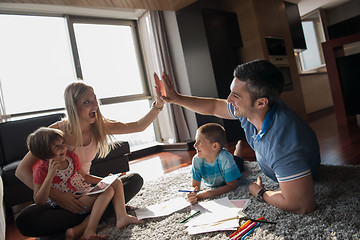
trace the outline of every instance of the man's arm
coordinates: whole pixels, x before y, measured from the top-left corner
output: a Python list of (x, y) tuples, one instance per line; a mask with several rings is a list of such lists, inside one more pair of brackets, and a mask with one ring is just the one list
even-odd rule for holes
[[(263, 200), (268, 203), (276, 207), (288, 212), (293, 212), (301, 214), (309, 213), (314, 211), (316, 205), (314, 193), (314, 186), (313, 182), (312, 175), (308, 175), (306, 176), (295, 180), (284, 182), (279, 182), (280, 191), (266, 191), (263, 195)], [(249, 185), (249, 190), (252, 195), (256, 197), (258, 193), (264, 186), (261, 182), (260, 176), (256, 182)]]
[[(178, 93), (174, 88), (172, 84), (171, 80), (165, 71), (162, 75), (162, 82), (165, 89), (166, 94), (161, 97), (165, 102), (174, 103), (180, 105), (200, 114), (205, 115), (213, 115), (221, 118), (232, 119), (227, 109), (227, 103), (226, 99), (221, 99), (201, 97), (189, 96), (183, 95)], [(158, 78), (156, 74), (154, 78)], [(158, 88), (162, 88), (159, 85)]]

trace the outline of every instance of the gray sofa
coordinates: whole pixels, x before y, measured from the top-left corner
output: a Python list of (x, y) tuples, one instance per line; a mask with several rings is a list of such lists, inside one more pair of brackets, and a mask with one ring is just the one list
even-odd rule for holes
[[(1, 175), (4, 187), (4, 204), (6, 208), (10, 208), (15, 205), (30, 201), (33, 199), (33, 192), (15, 176), (15, 171), (19, 163), (28, 151), (26, 145), (26, 139), (29, 134), (41, 126), (48, 126), (65, 116), (62, 114), (53, 114), (49, 115), (14, 121), (0, 123), (0, 175)], [(128, 156), (130, 152), (129, 145), (127, 142), (122, 142), (117, 145), (117, 148), (113, 149), (106, 158), (93, 160), (90, 172), (92, 174), (103, 177), (111, 173), (125, 172), (129, 171)]]

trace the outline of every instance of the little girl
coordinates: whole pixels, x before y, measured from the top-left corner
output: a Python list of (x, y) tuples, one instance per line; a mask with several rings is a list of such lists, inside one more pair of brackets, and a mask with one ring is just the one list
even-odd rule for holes
[[(27, 137), (27, 144), (30, 152), (35, 156), (42, 160), (35, 167), (33, 172), (34, 194), (34, 200), (36, 204), (49, 204), (55, 208), (59, 208), (56, 203), (49, 198), (51, 187), (63, 192), (70, 192), (74, 194), (78, 194), (82, 202), (86, 205), (86, 209), (81, 214), (91, 212), (89, 217), (87, 226), (85, 230), (82, 234), (81, 239), (106, 239), (105, 235), (97, 235), (96, 230), (101, 217), (110, 201), (112, 200), (117, 220), (116, 227), (121, 228), (133, 223), (140, 224), (144, 222), (126, 213), (125, 202), (122, 182), (118, 179), (102, 193), (89, 196), (85, 194), (91, 189), (91, 184), (96, 184), (102, 179), (93, 175), (85, 174), (80, 165), (79, 159), (75, 153), (67, 151), (67, 147), (64, 143), (63, 132), (57, 129), (45, 127), (41, 127)], [(79, 234), (69, 228), (66, 232), (66, 239), (77, 239)]]

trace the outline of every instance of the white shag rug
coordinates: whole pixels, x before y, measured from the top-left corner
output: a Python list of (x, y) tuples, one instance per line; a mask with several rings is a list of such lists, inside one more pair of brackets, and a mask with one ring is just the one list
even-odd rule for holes
[[(265, 203), (257, 201), (249, 194), (246, 182), (240, 186), (236, 190), (218, 197), (228, 196), (229, 200), (245, 198), (252, 200), (244, 212), (251, 218), (257, 218), (264, 216), (266, 220), (276, 222), (276, 225), (262, 223), (247, 239), (360, 239), (360, 188), (359, 184), (360, 166), (321, 166), (318, 176), (315, 182), (315, 191), (317, 206), (315, 212), (305, 215), (301, 215), (285, 212)], [(189, 207), (165, 217), (145, 219), (145, 225), (131, 225), (123, 229), (116, 229), (114, 216), (99, 224), (98, 233), (107, 235), (109, 239), (217, 239), (226, 239), (234, 231), (227, 231), (188, 235), (185, 225), (178, 223), (189, 215), (191, 209)], [(127, 204), (135, 208), (142, 208), (181, 196), (177, 189), (190, 188), (191, 182), (190, 167), (186, 167), (170, 173), (154, 181), (145, 183), (140, 192)], [(254, 181), (260, 174), (266, 187), (273, 190), (278, 189), (278, 184), (263, 175), (256, 162), (245, 162), (245, 171), (244, 176), (247, 181)], [(135, 215), (133, 210), (128, 214)]]

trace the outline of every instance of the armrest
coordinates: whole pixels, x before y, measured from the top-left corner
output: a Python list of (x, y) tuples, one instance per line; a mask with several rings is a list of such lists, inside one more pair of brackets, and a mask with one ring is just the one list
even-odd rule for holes
[(92, 162), (91, 168), (90, 169), (90, 173), (94, 175), (102, 177), (106, 176), (110, 173), (116, 173), (125, 172), (129, 171), (129, 158), (128, 156), (130, 152), (130, 148), (128, 142), (119, 142), (121, 143), (117, 144), (116, 148), (112, 149), (108, 155), (104, 158), (95, 158)]

